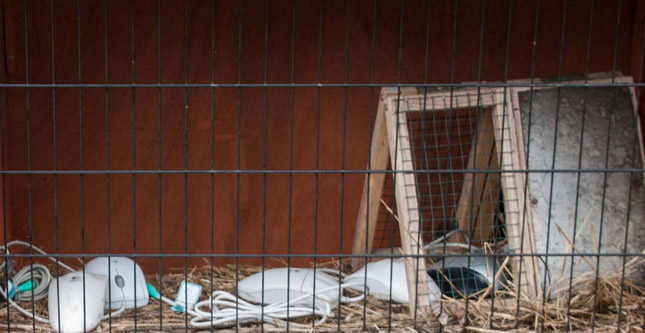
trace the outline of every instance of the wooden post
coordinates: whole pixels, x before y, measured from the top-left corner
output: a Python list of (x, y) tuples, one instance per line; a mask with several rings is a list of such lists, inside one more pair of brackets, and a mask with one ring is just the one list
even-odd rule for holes
[[(505, 224), (508, 242), (514, 254), (535, 254), (535, 242), (530, 203), (525, 196), (525, 174), (518, 172), (501, 173), (502, 186), (504, 190), (504, 202), (506, 214)], [(506, 93), (506, 105), (504, 105), (504, 96), (497, 96), (500, 100), (493, 112), (493, 118), (499, 158), (502, 171), (507, 170), (521, 170), (526, 168), (525, 161), (522, 130), (519, 104), (512, 98), (518, 96), (512, 93), (509, 89)], [(530, 297), (537, 297), (540, 293), (540, 286), (538, 282), (536, 257), (531, 256), (513, 257), (511, 266), (515, 281), (520, 281), (519, 290)]]
[(410, 311), (414, 315), (415, 310), (422, 314), (430, 314), (430, 301), (428, 295), (427, 275), (425, 261), (422, 256), (425, 254), (420, 233), (420, 219), (415, 178), (414, 173), (405, 173), (405, 171), (413, 171), (414, 167), (411, 152), (411, 148), (407, 126), (406, 112), (399, 112), (399, 100), (390, 99), (386, 105), (385, 116), (386, 120), (392, 166), (395, 172), (395, 192), (401, 240), (401, 250), (404, 255), (410, 255), (418, 257), (406, 257), (405, 264), (408, 289)]
[[(386, 173), (374, 173), (366, 175), (355, 231), (352, 254), (370, 254), (372, 251), (377, 220)], [(382, 101), (379, 105), (375, 121), (371, 145), (371, 152), (369, 170), (385, 170), (389, 161), (389, 147), (384, 110), (385, 106)], [(352, 257), (352, 268), (357, 269), (365, 265), (367, 260), (359, 257)]]

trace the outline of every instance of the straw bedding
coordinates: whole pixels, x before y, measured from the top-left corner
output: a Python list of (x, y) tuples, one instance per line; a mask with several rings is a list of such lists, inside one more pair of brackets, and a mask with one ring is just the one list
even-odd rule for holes
[[(342, 305), (337, 317), (329, 320), (323, 325), (312, 328), (310, 318), (297, 319), (290, 330), (294, 332), (313, 331), (319, 332), (338, 331), (348, 332), (365, 331), (387, 331), (388, 327), (397, 332), (434, 332), (443, 328), (446, 332), (467, 331), (477, 332), (526, 331), (564, 331), (568, 326), (571, 331), (590, 331), (594, 319), (596, 332), (614, 331), (633, 332), (642, 332), (645, 325), (645, 288), (642, 283), (645, 257), (638, 257), (628, 262), (624, 272), (624, 282), (622, 271), (615, 271), (606, 275), (600, 274), (597, 284), (598, 288), (597, 299), (594, 292), (596, 284), (595, 275), (589, 274), (575, 278), (570, 299), (567, 291), (554, 299), (530, 299), (524, 295), (518, 296), (514, 285), (510, 282), (505, 290), (495, 292), (492, 299), (490, 289), (469, 300), (444, 298), (440, 304), (434, 304), (432, 311), (434, 315), (417, 315), (416, 322), (410, 315), (407, 305), (385, 302), (369, 297), (366, 301)], [(112, 331), (125, 332), (135, 331), (154, 332), (184, 331), (190, 317), (174, 312), (166, 305), (152, 299), (146, 307), (126, 311), (119, 317), (103, 321), (95, 331), (100, 332)], [(211, 268), (209, 264), (187, 272), (188, 281), (203, 285), (202, 299), (206, 298), (211, 288), (234, 292), (237, 268), (233, 265)], [(12, 309), (8, 321), (6, 302), (0, 302), (0, 326), (2, 330), (48, 332), (54, 331), (47, 324), (35, 323)], [(174, 299), (180, 282), (187, 277), (184, 271), (164, 275), (161, 282), (158, 276), (148, 277), (148, 281), (158, 287), (162, 281), (162, 293)], [(246, 324), (237, 328), (241, 332), (254, 332), (262, 330), (269, 332), (285, 331), (285, 328), (268, 324)], [(237, 272), (239, 280), (261, 270), (259, 266), (240, 266)], [(35, 304), (36, 311), (43, 316), (47, 316), (47, 302), (45, 298)], [(321, 265), (327, 267), (337, 267), (337, 261)], [(234, 331), (234, 328), (222, 328), (221, 332)], [(30, 310), (31, 305), (27, 303), (22, 306)]]

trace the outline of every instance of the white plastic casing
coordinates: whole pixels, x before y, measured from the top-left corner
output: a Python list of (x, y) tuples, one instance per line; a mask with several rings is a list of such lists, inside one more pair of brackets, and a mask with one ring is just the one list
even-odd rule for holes
[(100, 322), (103, 315), (105, 291), (108, 283), (107, 278), (101, 275), (97, 275), (87, 272), (74, 272), (65, 275), (53, 280), (49, 286), (48, 295), (49, 322), (55, 331), (65, 333), (72, 333), (89, 331), (96, 327)]
[[(125, 308), (134, 308), (136, 299), (136, 307), (141, 307), (147, 305), (149, 301), (149, 296), (144, 276), (140, 266), (130, 259), (125, 257), (110, 257), (110, 264), (108, 268), (108, 257), (99, 257), (92, 260), (85, 265), (85, 271), (109, 277), (110, 283), (110, 288), (105, 291), (105, 308), (115, 310), (120, 309), (125, 301)], [(117, 280), (119, 276), (124, 280), (123, 288), (119, 287)], [(135, 295), (135, 288), (136, 290), (136, 298)]]
[(189, 310), (193, 310), (195, 305), (199, 300), (202, 290), (202, 286), (194, 283), (188, 282), (184, 280), (181, 282), (175, 301), (175, 305), (170, 308), (173, 310), (181, 313), (185, 312), (185, 307)]
[[(314, 269), (290, 268), (277, 268), (264, 271), (264, 286), (262, 279), (262, 272), (256, 273), (240, 281), (238, 285), (238, 295), (245, 300), (250, 302), (268, 304), (280, 302), (287, 302), (287, 290), (290, 302), (304, 295), (310, 295), (297, 304), (302, 304), (311, 305), (313, 301), (314, 289)], [(319, 299), (327, 301), (333, 307), (338, 303), (340, 282), (335, 278), (318, 270), (315, 273), (315, 297)]]
[[(344, 278), (344, 283), (354, 285), (349, 288), (365, 292), (365, 286), (367, 286), (368, 294), (382, 300), (390, 300), (400, 303), (409, 303), (409, 299), (404, 259), (396, 259), (394, 260), (387, 259), (368, 263), (367, 266)], [(441, 291), (434, 281), (428, 276), (429, 298), (432, 303), (441, 297)], [(367, 270), (367, 279), (365, 277)]]

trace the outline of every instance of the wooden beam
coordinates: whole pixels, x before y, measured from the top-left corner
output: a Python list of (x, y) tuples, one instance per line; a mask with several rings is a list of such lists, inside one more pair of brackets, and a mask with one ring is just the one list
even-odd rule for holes
[[(537, 297), (541, 290), (537, 274), (538, 270), (536, 258), (530, 255), (535, 253), (535, 242), (530, 203), (524, 192), (526, 179), (525, 174), (520, 172), (502, 172), (501, 180), (504, 197), (505, 213), (505, 223), (508, 242), (514, 254), (526, 254), (530, 256), (514, 257), (511, 264), (514, 281), (520, 281), (519, 290), (530, 297)], [(498, 160), (502, 171), (511, 170), (522, 170), (526, 168), (520, 111), (516, 93), (508, 89), (505, 99), (503, 95), (499, 96), (500, 100), (493, 112), (493, 120), (495, 132)]]
[(450, 91), (426, 92), (424, 101), (423, 92), (417, 95), (406, 99), (406, 112), (423, 112), (439, 110), (447, 110), (468, 108), (480, 106), (489, 106), (493, 104), (495, 100), (496, 89), (488, 88), (482, 88), (478, 89), (475, 88), (471, 89), (463, 89)]
[[(355, 231), (352, 254), (361, 255), (372, 253), (375, 232), (386, 173), (375, 173), (366, 175)], [(371, 154), (369, 168), (371, 170), (385, 170), (390, 159), (384, 108), (385, 106), (382, 101), (378, 106), (372, 138), (371, 149)], [(352, 268), (357, 269), (365, 265), (367, 260), (363, 258), (355, 257), (352, 260)]]
[[(420, 218), (415, 177), (414, 173), (406, 173), (400, 171), (413, 171), (414, 169), (409, 138), (407, 119), (405, 112), (399, 112), (399, 100), (389, 99), (385, 113), (392, 166), (395, 172), (395, 192), (401, 240), (401, 250), (404, 255), (423, 256), (425, 252), (421, 244), (422, 240), (420, 233)], [(410, 302), (409, 306), (411, 314), (415, 315), (415, 310), (422, 315), (430, 315), (431, 312), (427, 281), (428, 276), (426, 270), (425, 260), (418, 257), (406, 257), (405, 263), (407, 284)]]

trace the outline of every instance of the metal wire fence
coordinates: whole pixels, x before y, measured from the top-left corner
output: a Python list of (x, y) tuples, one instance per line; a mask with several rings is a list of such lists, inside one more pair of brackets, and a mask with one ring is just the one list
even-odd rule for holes
[[(0, 323), (5, 331), (65, 331), (66, 302), (51, 296), (67, 292), (64, 274), (81, 274), (79, 330), (156, 331), (229, 328), (238, 331), (472, 330), (613, 331), (645, 331), (645, 206), (643, 140), (640, 121), (645, 49), (645, 8), (641, 2), (433, 1), (175, 1), (34, 2), (4, 0), (2, 10), (0, 125), (3, 238)], [(105, 310), (91, 326), (92, 295), (90, 263), (100, 257), (132, 259), (132, 280), (140, 266), (146, 281), (133, 287), (133, 308), (108, 310), (116, 289), (125, 298), (123, 282), (112, 279), (113, 260), (106, 261)], [(201, 287), (192, 307), (184, 280)], [(290, 292), (297, 269), (312, 273)], [(145, 302), (136, 296), (145, 290)]]

